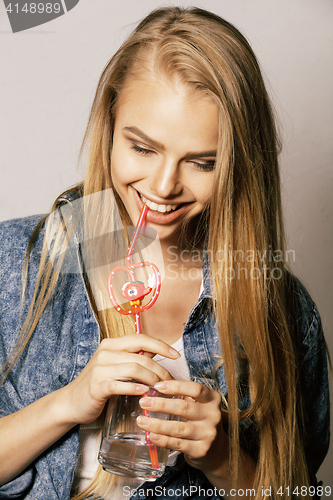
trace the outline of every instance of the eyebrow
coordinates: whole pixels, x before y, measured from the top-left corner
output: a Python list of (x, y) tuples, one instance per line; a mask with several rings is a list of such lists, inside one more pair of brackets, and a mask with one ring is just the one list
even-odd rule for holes
[(146, 134), (136, 127), (124, 127), (124, 130), (126, 130), (136, 135), (146, 142), (147, 143), (160, 150), (165, 151), (165, 146), (160, 143), (157, 141), (147, 136)]
[[(136, 127), (134, 126), (130, 126), (132, 127), (124, 127), (124, 130), (128, 131), (136, 135), (149, 144), (157, 149), (162, 150), (160, 151), (165, 151), (165, 146), (157, 141), (153, 139), (148, 136), (142, 131)], [(217, 153), (215, 149), (211, 151), (201, 152), (189, 152), (185, 154), (186, 159), (187, 158), (191, 158), (200, 157), (202, 158), (207, 157), (216, 157)]]

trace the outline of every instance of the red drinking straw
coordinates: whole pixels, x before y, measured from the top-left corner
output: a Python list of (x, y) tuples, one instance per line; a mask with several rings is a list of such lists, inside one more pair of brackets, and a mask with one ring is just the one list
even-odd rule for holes
[[(140, 314), (151, 307), (156, 301), (160, 292), (161, 282), (161, 276), (157, 266), (149, 262), (145, 262), (134, 264), (132, 262), (132, 258), (133, 252), (146, 218), (148, 210), (148, 206), (144, 205), (141, 211), (133, 237), (128, 249), (126, 260), (127, 266), (119, 266), (113, 269), (108, 278), (108, 288), (110, 300), (117, 311), (121, 314), (126, 315), (135, 314), (135, 330), (138, 334), (142, 333), (141, 329)], [(146, 305), (142, 306), (140, 300), (140, 304), (135, 304), (128, 310), (123, 309), (118, 303), (114, 294), (112, 282), (116, 273), (120, 271), (125, 271), (130, 277), (132, 282), (136, 282), (135, 270), (142, 267), (149, 267), (153, 270), (155, 277), (155, 286), (152, 297)], [(159, 464), (156, 445), (152, 444), (149, 438), (149, 432), (145, 432), (145, 437), (149, 450), (151, 462), (154, 469), (159, 469)], [(144, 409), (144, 415), (149, 418), (149, 411)], [(140, 350), (140, 354), (144, 354), (144, 352)]]

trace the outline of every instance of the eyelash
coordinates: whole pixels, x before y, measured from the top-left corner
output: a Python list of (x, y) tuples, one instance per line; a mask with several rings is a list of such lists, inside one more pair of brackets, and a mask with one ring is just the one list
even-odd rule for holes
[(134, 143), (133, 143), (131, 147), (132, 149), (140, 154), (145, 155), (147, 155), (151, 153), (154, 153), (154, 151), (144, 148), (141, 147)]
[[(202, 171), (207, 171), (209, 172), (215, 169), (215, 163), (214, 161), (205, 163), (196, 162), (194, 161), (189, 162), (192, 163), (198, 169)], [(131, 148), (138, 153), (142, 155), (147, 155), (155, 152), (152, 150), (141, 147), (135, 143), (132, 143)]]
[(215, 162), (213, 162), (201, 163), (192, 161), (191, 163), (193, 164), (200, 170), (208, 172), (213, 171), (215, 168)]

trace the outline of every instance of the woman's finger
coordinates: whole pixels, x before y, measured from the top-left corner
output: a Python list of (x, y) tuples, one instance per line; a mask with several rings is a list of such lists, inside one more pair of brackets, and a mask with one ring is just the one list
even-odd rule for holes
[(158, 340), (144, 334), (133, 334), (131, 335), (127, 335), (111, 339), (105, 339), (100, 343), (100, 348), (115, 351), (125, 351), (135, 353), (142, 351), (156, 355), (157, 354), (173, 359), (179, 358), (180, 354), (168, 344), (160, 340)]
[(200, 457), (204, 453), (207, 448), (201, 440), (200, 442), (159, 434), (153, 433), (149, 433), (149, 438), (152, 443), (156, 445), (170, 450), (179, 451), (183, 453), (192, 457)]
[(214, 390), (202, 384), (196, 382), (190, 381), (169, 380), (157, 383), (154, 387), (156, 389), (160, 392), (164, 394), (187, 396), (193, 398), (195, 401), (203, 403), (208, 403), (216, 399), (220, 398), (220, 395)]
[(205, 438), (204, 432), (198, 426), (191, 422), (173, 421), (164, 420), (157, 418), (148, 417), (141, 415), (137, 417), (137, 422), (138, 426), (146, 431), (171, 437), (182, 439), (191, 440), (199, 440)]
[[(169, 414), (177, 416), (187, 420), (193, 420), (204, 419), (207, 412), (205, 407), (200, 406), (200, 409), (196, 402), (182, 399), (171, 398), (155, 397), (146, 396), (140, 399), (139, 403), (142, 408), (156, 413)], [(209, 412), (209, 408), (207, 411)]]
[(131, 353), (120, 351), (116, 351), (102, 350), (95, 353), (95, 361), (98, 365), (103, 366), (107, 366), (114, 365), (117, 369), (122, 367), (124, 364), (128, 364), (132, 363), (141, 365), (147, 369), (155, 373), (159, 378), (156, 382), (163, 380), (171, 379), (169, 372), (155, 361), (149, 357), (138, 354)]
[(112, 396), (125, 395), (135, 395), (139, 396), (143, 394), (149, 390), (149, 386), (135, 382), (129, 382), (118, 380), (105, 380), (99, 385), (99, 389), (100, 397), (107, 399)]
[(98, 386), (103, 383), (110, 386), (110, 392), (114, 384), (118, 381), (133, 381), (144, 384), (151, 387), (158, 381), (160, 380), (158, 374), (141, 364), (136, 362), (127, 362), (125, 363), (102, 366), (98, 365), (92, 368), (92, 372), (90, 380), (90, 387), (92, 388), (92, 392), (97, 391), (98, 393)]

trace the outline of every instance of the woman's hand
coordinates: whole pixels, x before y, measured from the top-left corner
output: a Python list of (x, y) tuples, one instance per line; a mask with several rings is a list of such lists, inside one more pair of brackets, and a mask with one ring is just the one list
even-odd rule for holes
[(149, 438), (152, 443), (162, 447), (182, 452), (188, 464), (206, 473), (223, 468), (228, 468), (228, 438), (222, 426), (221, 405), (221, 396), (214, 390), (196, 382), (171, 380), (158, 383), (155, 387), (160, 393), (184, 396), (184, 399), (177, 399), (154, 397), (143, 397), (140, 401), (140, 406), (144, 409), (162, 413), (168, 413), (181, 417), (181, 421), (166, 421), (155, 418), (150, 418), (139, 416), (137, 420), (138, 426), (150, 433)]
[[(144, 335), (133, 334), (117, 338), (103, 340), (87, 365), (75, 380), (62, 389), (64, 398), (64, 410), (66, 414), (66, 419), (74, 424), (83, 423), (89, 423), (95, 420), (101, 413), (107, 400), (113, 395), (138, 395), (143, 394), (148, 390), (148, 386), (153, 386), (157, 383), (171, 378), (170, 373), (151, 358), (157, 354), (173, 359), (179, 358), (179, 353), (164, 342)], [(143, 351), (144, 355), (138, 353)]]
[[(31, 404), (14, 413), (1, 418), (0, 433), (1, 446), (0, 451), (0, 485), (8, 482), (15, 478), (42, 453), (77, 424), (92, 422), (100, 415), (108, 398), (113, 395), (128, 394), (143, 394), (150, 387), (160, 381), (170, 379), (170, 374), (151, 358), (157, 353), (172, 359), (179, 357), (179, 353), (163, 342), (147, 336), (135, 334), (113, 339), (107, 339), (103, 341), (87, 365), (76, 379), (66, 386), (43, 397)], [(136, 354), (140, 351), (144, 351), (144, 355)]]

